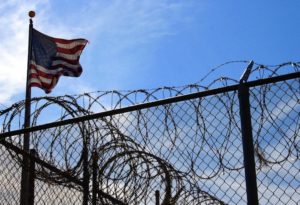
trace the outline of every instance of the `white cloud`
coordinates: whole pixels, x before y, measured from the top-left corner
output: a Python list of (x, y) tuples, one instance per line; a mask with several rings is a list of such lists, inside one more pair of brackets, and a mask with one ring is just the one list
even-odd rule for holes
[[(86, 34), (86, 36), (91, 42), (88, 46), (84, 54), (83, 61), (85, 73), (82, 75), (88, 78), (92, 78), (92, 82), (85, 82), (90, 87), (94, 87), (94, 89), (127, 89), (126, 82), (130, 84), (133, 79), (139, 79), (140, 73), (148, 70), (155, 55), (157, 55), (155, 50), (162, 40), (171, 35), (175, 35), (178, 31), (178, 23), (186, 20), (182, 14), (190, 5), (190, 3), (167, 3), (164, 1), (141, 1), (131, 0), (129, 1), (110, 1), (110, 3), (103, 3), (103, 1), (90, 1), (87, 5), (83, 7), (81, 13), (84, 13), (84, 18), (75, 17), (80, 23), (76, 32), (80, 29), (79, 33)], [(100, 82), (94, 82), (97, 78), (101, 78)]]
[(1, 14), (0, 19), (0, 45), (1, 43), (0, 52), (1, 59), (0, 62), (0, 103), (6, 102), (14, 95), (20, 92), (24, 92), (25, 88), (25, 81), (27, 66), (27, 59), (28, 37), (28, 23), (29, 23), (27, 14), (29, 10), (34, 9), (39, 5), (41, 1), (33, 1), (25, 2), (16, 0), (14, 1), (6, 1), (5, 3), (1, 2), (0, 11)]
[[(0, 41), (1, 45), (0, 52), (1, 59), (0, 64), (0, 103), (7, 103), (12, 97), (25, 91), (25, 80), (27, 64), (28, 34), (28, 18), (27, 14), (29, 10), (36, 10), (37, 15), (34, 19), (34, 27), (49, 35), (64, 38), (83, 37), (89, 39), (91, 43), (87, 47), (82, 58), (84, 70), (83, 76), (75, 82), (80, 85), (73, 87), (63, 82), (59, 82), (57, 89), (62, 89), (66, 93), (70, 93), (79, 92), (78, 89), (83, 93), (82, 88), (90, 90), (96, 90), (95, 85), (87, 80), (103, 74), (102, 81), (110, 88), (122, 87), (122, 83), (120, 79), (126, 79), (126, 75), (134, 75), (136, 70), (146, 69), (144, 63), (152, 60), (146, 55), (150, 52), (152, 44), (157, 44), (162, 38), (176, 33), (175, 24), (184, 20), (181, 15), (191, 3), (177, 3), (162, 1), (139, 1), (135, 0), (123, 1), (116, 0), (108, 3), (104, 1), (90, 1), (77, 5), (72, 5), (67, 15), (63, 8), (67, 2), (35, 1), (30, 1), (12, 0), (5, 3), (1, 2), (0, 9), (1, 14), (0, 21)], [(146, 54), (138, 51), (141, 47), (146, 50)], [(53, 94), (63, 94), (59, 90)]]

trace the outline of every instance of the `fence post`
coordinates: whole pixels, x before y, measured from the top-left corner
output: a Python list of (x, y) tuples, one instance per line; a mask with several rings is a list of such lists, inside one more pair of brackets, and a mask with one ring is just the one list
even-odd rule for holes
[(158, 205), (160, 204), (160, 194), (159, 190), (156, 190), (155, 193), (155, 204)]
[(98, 155), (96, 151), (94, 151), (93, 154), (93, 163), (92, 168), (93, 166), (92, 170), (93, 168), (92, 175), (93, 173), (92, 180), (92, 205), (96, 205), (97, 203), (97, 195), (99, 188), (97, 177), (98, 175)]
[(241, 127), (243, 147), (244, 162), (245, 172), (246, 183), (247, 199), (247, 205), (258, 205), (258, 196), (257, 189), (255, 161), (254, 154), (254, 149), (252, 131), (251, 116), (250, 111), (249, 88), (244, 84), (247, 80), (249, 76), (254, 63), (255, 62), (251, 61), (241, 78), (238, 90), (238, 94), (240, 109), (240, 113)]
[(24, 155), (22, 157), (22, 168), (21, 181), (20, 198), (20, 205), (28, 205), (28, 182), (29, 164), (28, 157)]
[(34, 205), (34, 199), (35, 181), (35, 161), (33, 157), (37, 156), (36, 155), (36, 153), (35, 149), (31, 149), (30, 152), (30, 156), (33, 156), (29, 158), (29, 164), (28, 181), (28, 205)]
[(84, 138), (83, 141), (84, 141), (83, 148), (83, 181), (83, 205), (88, 205), (89, 195), (89, 183), (90, 177), (89, 170), (88, 165), (89, 167), (88, 156), (88, 151), (87, 139)]

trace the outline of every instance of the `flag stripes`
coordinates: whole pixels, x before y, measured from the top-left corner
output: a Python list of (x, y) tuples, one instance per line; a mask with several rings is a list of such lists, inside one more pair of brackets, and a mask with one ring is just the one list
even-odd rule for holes
[(32, 47), (32, 54), (30, 62), (29, 81), (27, 86), (34, 87), (38, 87), (43, 89), (47, 93), (51, 92), (51, 91), (57, 83), (61, 75), (67, 76), (78, 77), (82, 74), (82, 68), (79, 62), (80, 55), (82, 52), (88, 41), (84, 39), (74, 39), (70, 40), (55, 38), (50, 37), (34, 29), (33, 28)]

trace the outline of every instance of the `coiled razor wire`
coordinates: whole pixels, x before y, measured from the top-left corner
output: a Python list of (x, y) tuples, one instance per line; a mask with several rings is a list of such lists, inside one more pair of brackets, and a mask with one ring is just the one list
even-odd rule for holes
[[(239, 171), (243, 169), (239, 120), (239, 113), (237, 91), (232, 91), (210, 96), (131, 112), (57, 127), (38, 131), (31, 133), (31, 147), (37, 151), (39, 157), (77, 178), (83, 178), (83, 149), (87, 147), (89, 155), (89, 164), (92, 165), (92, 153), (96, 152), (99, 157), (99, 188), (129, 203), (149, 203), (149, 197), (153, 195), (153, 190), (161, 190), (162, 204), (225, 204), (220, 200), (201, 188), (200, 180), (207, 179), (213, 179), (227, 171)], [(299, 79), (295, 79), (290, 82), (283, 82), (255, 87), (251, 90), (251, 107), (253, 111), (255, 150), (260, 168), (269, 164), (279, 164), (291, 157), (299, 159), (300, 142), (299, 137), (299, 112), (300, 92)], [(237, 61), (223, 64), (213, 69), (202, 79), (198, 83), (179, 87), (164, 87), (148, 90), (94, 92), (77, 95), (69, 95), (54, 97), (41, 97), (32, 99), (31, 127), (40, 124), (52, 118), (56, 121), (82, 116), (110, 109), (114, 109), (170, 97), (236, 84), (240, 80), (222, 76), (206, 86), (199, 85), (217, 70), (229, 68), (237, 63), (246, 67), (248, 61)], [(288, 62), (276, 66), (264, 65), (255, 63), (249, 79), (262, 79), (292, 72), (299, 72), (300, 62)], [(8, 108), (0, 111), (0, 117), (2, 121), (2, 132), (6, 132), (23, 127), (23, 121), (25, 102), (21, 100)], [(68, 186), (69, 181), (40, 167), (35, 175), (40, 179), (50, 183), (55, 183)], [(272, 146), (271, 152), (266, 143), (273, 131), (280, 134), (276, 141), (285, 145), (276, 158), (272, 157), (272, 152), (278, 147)], [(283, 112), (288, 120), (293, 122), (291, 127), (286, 128), (282, 126), (283, 121), (273, 112)], [(14, 136), (8, 140), (22, 147), (22, 136)], [(17, 161), (21, 163), (21, 159), (12, 154)], [(284, 104), (276, 107), (280, 103)], [(289, 107), (287, 110), (284, 105)]]

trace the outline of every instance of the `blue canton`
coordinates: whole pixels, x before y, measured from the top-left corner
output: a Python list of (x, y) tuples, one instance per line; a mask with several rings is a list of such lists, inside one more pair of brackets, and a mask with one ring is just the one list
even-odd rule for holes
[(34, 29), (33, 28), (32, 37), (32, 59), (34, 59), (37, 65), (43, 66), (45, 68), (49, 69), (51, 65), (52, 61), (52, 58), (55, 57), (57, 50), (57, 48), (55, 43), (50, 37), (43, 34)]

